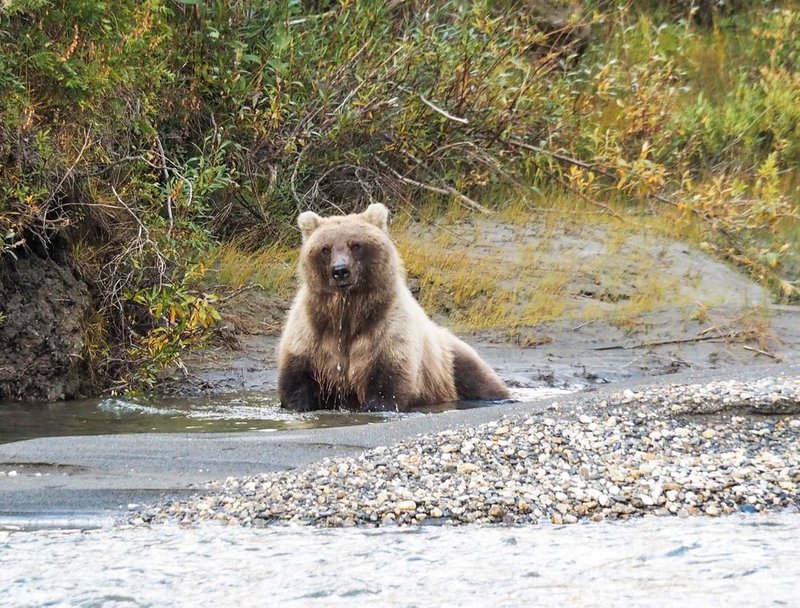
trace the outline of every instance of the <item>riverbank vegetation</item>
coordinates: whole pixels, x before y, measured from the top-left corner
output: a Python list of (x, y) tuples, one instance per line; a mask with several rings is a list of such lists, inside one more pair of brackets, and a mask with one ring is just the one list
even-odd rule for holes
[[(552, 198), (569, 200), (624, 226), (656, 219), (676, 235), (691, 235), (704, 249), (745, 269), (785, 302), (799, 299), (800, 75), (800, 3), (793, 1), (725, 2), (678, 0), (663, 2), (386, 1), (124, 0), (5, 0), (0, 10), (0, 265), (26, 255), (44, 255), (72, 267), (94, 293), (95, 308), (85, 322), (85, 353), (100, 388), (126, 390), (153, 385), (161, 369), (176, 362), (184, 348), (205, 344), (219, 316), (216, 305), (222, 292), (254, 282), (269, 290), (285, 290), (291, 279), (291, 246), (298, 241), (292, 222), (298, 210), (351, 211), (379, 199), (412, 218), (433, 204), (482, 216), (497, 212), (527, 215), (533, 223)], [(542, 319), (557, 308), (542, 305)]]

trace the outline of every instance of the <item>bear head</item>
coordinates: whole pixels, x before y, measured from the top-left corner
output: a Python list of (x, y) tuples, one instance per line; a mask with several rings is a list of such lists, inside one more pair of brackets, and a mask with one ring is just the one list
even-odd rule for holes
[(311, 211), (302, 212), (298, 217), (298, 225), (302, 234), (303, 243), (300, 256), (300, 277), (314, 293), (344, 293), (373, 292), (394, 284), (402, 272), (397, 252), (388, 235), (388, 210), (385, 205), (377, 203), (371, 205), (362, 213), (340, 216), (322, 217)]

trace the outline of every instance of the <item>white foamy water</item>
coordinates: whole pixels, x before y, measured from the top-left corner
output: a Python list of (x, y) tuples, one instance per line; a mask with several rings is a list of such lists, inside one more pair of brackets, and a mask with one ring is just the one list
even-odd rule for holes
[(253, 394), (245, 398), (221, 398), (217, 400), (208, 398), (194, 401), (187, 400), (182, 408), (159, 405), (151, 405), (115, 398), (101, 400), (97, 406), (99, 410), (120, 415), (183, 416), (189, 418), (215, 420), (237, 419), (242, 420), (278, 420), (282, 421), (309, 418), (308, 414), (282, 410), (273, 395), (264, 396)]
[(101, 400), (96, 406), (99, 411), (121, 416), (122, 415), (139, 414), (155, 416), (171, 416), (182, 415), (185, 413), (177, 408), (162, 407), (142, 404), (120, 399), (113, 398)]
[(169, 527), (71, 532), (0, 533), (0, 605), (19, 607), (50, 605), (119, 607), (126, 606), (348, 606), (404, 607), (419, 606), (499, 607), (524, 606), (749, 606), (798, 605), (800, 572), (800, 514), (786, 514), (767, 516), (734, 516), (723, 518), (658, 519), (553, 527), (428, 527), (405, 530), (242, 529), (210, 525), (192, 529)]
[(526, 402), (541, 399), (566, 395), (576, 392), (583, 387), (577, 387), (568, 389), (543, 387), (529, 388), (516, 387), (510, 389), (512, 399), (516, 401)]
[[(281, 409), (277, 396), (269, 393), (262, 395), (251, 393), (245, 397), (233, 398), (224, 396), (218, 399), (208, 398), (201, 400), (187, 401), (187, 405), (181, 408), (158, 405), (151, 405), (115, 398), (101, 400), (97, 406), (100, 411), (121, 415), (182, 416), (190, 419), (207, 420), (271, 420), (283, 422), (290, 422), (300, 420), (314, 420), (322, 416), (337, 415), (337, 411), (297, 412)], [(524, 402), (545, 398), (561, 396), (576, 392), (579, 388), (567, 389), (542, 387), (532, 388), (523, 388), (517, 387), (511, 389), (511, 400)], [(394, 412), (378, 412), (370, 414), (375, 422), (383, 418), (397, 419), (398, 415)], [(431, 407), (445, 411), (451, 409), (459, 409), (459, 403)], [(502, 406), (502, 403), (486, 402), (484, 407)], [(359, 413), (343, 411), (343, 415)], [(412, 415), (417, 412), (412, 411), (405, 413)], [(473, 407), (478, 402), (469, 402)]]

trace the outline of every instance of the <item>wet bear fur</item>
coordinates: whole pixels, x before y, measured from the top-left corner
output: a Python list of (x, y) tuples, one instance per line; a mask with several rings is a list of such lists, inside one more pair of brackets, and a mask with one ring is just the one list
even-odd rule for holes
[(403, 266), (398, 253), (388, 234), (388, 209), (382, 204), (372, 204), (363, 213), (323, 218), (310, 211), (299, 214), (298, 221), (303, 240), (299, 263), (299, 289), (289, 313), (279, 348), (278, 383), (282, 407), (300, 411), (321, 409), (386, 410), (406, 411), (414, 406), (460, 400), (495, 400), (509, 398), (509, 392), (503, 382), (472, 348), (430, 320), (407, 288)]

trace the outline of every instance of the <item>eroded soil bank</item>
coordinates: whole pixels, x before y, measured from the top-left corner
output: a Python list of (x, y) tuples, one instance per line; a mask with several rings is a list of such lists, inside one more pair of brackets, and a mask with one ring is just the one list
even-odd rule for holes
[(75, 398), (91, 391), (89, 370), (83, 359), (83, 324), (92, 306), (88, 286), (71, 272), (68, 267), (47, 255), (42, 256), (30, 251), (17, 257), (5, 256), (0, 261), (0, 400), (52, 401)]

